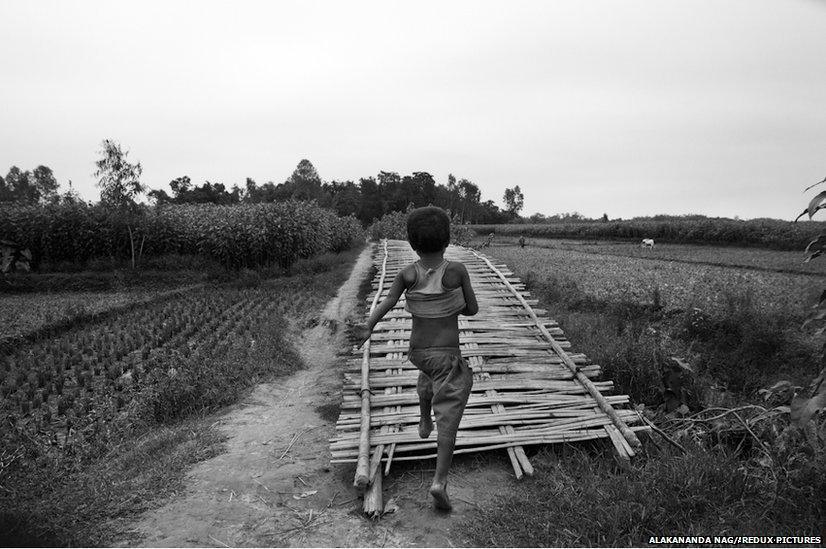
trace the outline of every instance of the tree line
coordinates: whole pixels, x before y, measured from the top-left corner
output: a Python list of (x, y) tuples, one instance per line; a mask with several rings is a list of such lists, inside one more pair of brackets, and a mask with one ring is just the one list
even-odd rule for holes
[[(134, 200), (145, 193), (151, 204), (214, 204), (223, 205), (295, 201), (315, 201), (319, 206), (330, 209), (342, 216), (353, 215), (366, 225), (389, 213), (432, 204), (444, 208), (460, 222), (484, 224), (514, 222), (524, 206), (524, 196), (518, 185), (505, 190), (503, 198), (506, 208), (501, 208), (491, 200), (482, 200), (481, 189), (470, 180), (449, 175), (447, 184), (438, 184), (430, 173), (421, 171), (406, 175), (382, 170), (377, 176), (361, 178), (357, 181), (323, 181), (310, 160), (302, 159), (288, 179), (278, 184), (271, 182), (260, 184), (248, 177), (243, 186), (233, 185), (229, 188), (222, 183), (206, 181), (200, 185), (194, 184), (189, 176), (183, 175), (170, 181), (168, 189), (149, 189), (140, 181), (142, 170), (140, 163), (129, 163), (127, 153), (113, 140), (104, 140), (94, 175), (101, 190), (101, 203), (116, 204)], [(59, 185), (51, 169), (42, 165), (31, 171), (12, 166), (5, 178), (0, 175), (0, 201), (33, 204), (79, 202), (78, 196), (71, 187), (63, 194), (58, 193)]]
[(516, 219), (524, 203), (524, 197), (518, 186), (506, 190), (504, 197), (506, 208), (502, 209), (491, 200), (482, 201), (480, 187), (466, 179), (458, 179), (450, 174), (446, 185), (436, 183), (434, 177), (429, 172), (414, 172), (408, 175), (401, 175), (395, 172), (382, 171), (375, 177), (360, 178), (358, 182), (350, 181), (323, 181), (310, 161), (303, 158), (290, 177), (281, 183), (268, 182), (260, 185), (248, 177), (243, 189), (236, 184), (228, 189), (221, 183), (206, 182), (199, 186), (193, 184), (188, 176), (179, 177), (169, 183), (171, 194), (163, 190), (150, 190), (147, 195), (158, 204), (210, 203), (224, 204), (280, 202), (289, 200), (316, 201), (320, 206), (331, 209), (341, 216), (353, 215), (366, 225), (389, 213), (432, 204), (446, 209), (461, 222), (480, 223), (506, 223)]

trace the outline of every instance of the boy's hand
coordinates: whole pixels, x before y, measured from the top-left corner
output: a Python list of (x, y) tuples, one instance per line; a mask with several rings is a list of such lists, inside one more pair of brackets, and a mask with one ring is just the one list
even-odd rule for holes
[(371, 330), (368, 329), (367, 325), (363, 324), (352, 324), (350, 327), (351, 337), (355, 345), (360, 348), (369, 338), (371, 334)]

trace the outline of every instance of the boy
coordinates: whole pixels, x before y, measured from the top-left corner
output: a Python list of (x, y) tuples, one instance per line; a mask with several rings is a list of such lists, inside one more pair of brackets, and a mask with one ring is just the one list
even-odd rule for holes
[(451, 507), (446, 488), (448, 473), (452, 460), (457, 430), (470, 393), (473, 379), (471, 370), (460, 354), (459, 345), (458, 314), (473, 316), (478, 312), (478, 306), (467, 269), (462, 263), (444, 260), (444, 253), (450, 241), (450, 218), (444, 210), (436, 207), (424, 207), (412, 211), (408, 216), (407, 227), (408, 240), (420, 259), (404, 268), (396, 277), (387, 296), (375, 309), (366, 324), (355, 327), (355, 335), (360, 346), (367, 340), (376, 324), (396, 304), (402, 293), (406, 292), (406, 310), (412, 314), (412, 328), (408, 358), (420, 371), (417, 386), (420, 408), (419, 437), (429, 438), (432, 430), (431, 408), (435, 416), (437, 428), (437, 455), (436, 470), (430, 490), (437, 508), (449, 511)]

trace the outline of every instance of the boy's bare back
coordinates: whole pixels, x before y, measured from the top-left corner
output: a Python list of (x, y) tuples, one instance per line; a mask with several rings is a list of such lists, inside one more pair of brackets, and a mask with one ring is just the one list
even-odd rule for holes
[[(466, 309), (456, 314), (438, 318), (426, 318), (413, 315), (412, 322), (413, 323), (410, 344), (411, 349), (431, 347), (459, 347), (458, 314), (467, 314)], [(442, 280), (442, 284), (447, 291), (462, 287), (466, 304), (472, 301), (475, 307), (475, 299), (466, 267), (460, 262), (451, 261), (446, 268)], [(405, 290), (410, 288), (416, 283), (416, 270), (415, 263), (411, 263), (398, 274), (396, 278), (401, 278)]]

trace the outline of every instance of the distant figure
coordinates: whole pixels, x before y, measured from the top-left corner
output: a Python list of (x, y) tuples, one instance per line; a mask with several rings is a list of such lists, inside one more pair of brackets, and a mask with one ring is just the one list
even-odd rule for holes
[(654, 240), (652, 239), (647, 238), (642, 240), (641, 247), (646, 248), (654, 248)]
[(520, 237), (518, 241), (520, 248), (524, 248), (526, 244), (526, 240), (524, 236), (525, 235), (520, 235)]
[(491, 247), (490, 246), (494, 238), (494, 233), (490, 233), (486, 239), (486, 240), (481, 246), (481, 248)]

